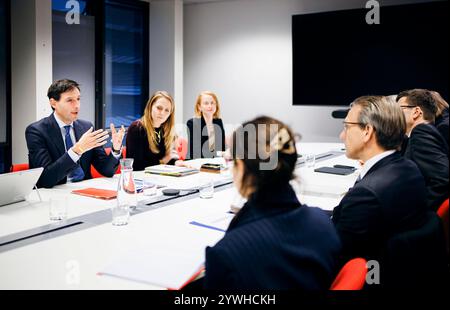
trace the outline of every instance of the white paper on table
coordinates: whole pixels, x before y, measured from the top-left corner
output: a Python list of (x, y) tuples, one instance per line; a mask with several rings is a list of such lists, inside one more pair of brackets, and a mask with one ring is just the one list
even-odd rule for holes
[(234, 217), (235, 215), (231, 213), (226, 212), (228, 213), (212, 214), (211, 214), (197, 218), (190, 222), (191, 224), (207, 229), (218, 229), (225, 232), (227, 230), (230, 223)]
[(319, 185), (307, 184), (303, 184), (299, 187), (301, 187), (300, 192), (301, 195), (312, 196), (320, 197), (333, 198), (341, 198), (348, 192), (348, 188), (340, 187), (335, 187)]
[(125, 255), (114, 260), (101, 271), (100, 270), (99, 275), (106, 275), (134, 281), (146, 283), (173, 289), (179, 289), (195, 274), (196, 274), (203, 265), (204, 261), (204, 251), (192, 251), (166, 247), (158, 247), (131, 251)]
[(152, 182), (160, 186), (164, 186), (175, 189), (184, 190), (194, 190), (199, 188), (207, 180), (211, 180), (215, 182), (230, 180), (231, 182), (231, 176), (222, 174), (204, 173), (201, 172), (196, 174), (185, 176), (177, 177), (154, 175), (151, 176)]
[(313, 196), (305, 195), (301, 194), (299, 197), (300, 202), (309, 206), (310, 207), (317, 207), (323, 210), (328, 211), (332, 211), (340, 202), (342, 198), (333, 198), (325, 197)]

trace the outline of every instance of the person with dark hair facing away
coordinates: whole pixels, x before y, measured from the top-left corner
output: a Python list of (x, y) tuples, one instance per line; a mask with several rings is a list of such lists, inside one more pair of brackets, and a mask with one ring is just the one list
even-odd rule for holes
[(49, 87), (47, 95), (54, 112), (49, 116), (28, 126), (25, 133), (28, 150), (30, 168), (44, 167), (44, 170), (36, 186), (50, 188), (56, 185), (68, 182), (76, 182), (92, 178), (90, 171), (91, 163), (103, 176), (112, 177), (117, 169), (121, 152), (122, 142), (125, 131), (124, 126), (117, 132), (113, 124), (110, 125), (112, 137), (112, 153), (108, 156), (103, 147), (107, 142), (108, 134), (104, 129), (95, 130), (90, 122), (78, 119), (80, 108), (80, 87), (78, 83), (71, 80), (64, 79), (56, 81)]
[(202, 91), (198, 97), (194, 107), (195, 117), (188, 120), (186, 124), (188, 129), (188, 144), (187, 159), (204, 158), (211, 158), (216, 156), (218, 151), (225, 151), (225, 133), (223, 123), (220, 117), (220, 105), (216, 94), (209, 91)]
[(230, 224), (224, 237), (215, 246), (206, 248), (204, 288), (209, 289), (277, 289), (328, 290), (337, 271), (337, 261), (341, 248), (339, 239), (329, 217), (322, 210), (301, 204), (289, 182), (294, 178), (293, 174), (297, 158), (294, 136), (291, 130), (281, 122), (268, 117), (260, 117), (243, 124), (233, 134), (230, 152), (234, 160), (233, 177), (234, 183), (241, 195), (248, 199)]
[(423, 89), (414, 89), (399, 93), (396, 100), (398, 104), (402, 109), (406, 120), (406, 133), (409, 138), (402, 151), (405, 157), (415, 162), (424, 176), (428, 192), (427, 199), (427, 204), (430, 209), (436, 211), (444, 200), (449, 197), (449, 170), (448, 147), (446, 142), (434, 125), (437, 108), (435, 101), (430, 91)]
[(136, 171), (144, 170), (146, 167), (160, 164), (179, 165), (183, 165), (183, 161), (177, 159), (179, 159), (174, 147), (175, 133), (175, 105), (172, 97), (166, 91), (156, 91), (147, 102), (142, 118), (132, 123), (128, 129), (126, 141), (127, 151), (127, 157), (134, 158), (133, 167)]
[(365, 96), (356, 99), (351, 105), (351, 109), (344, 121), (344, 127), (339, 138), (345, 142), (346, 156), (351, 159), (364, 161), (361, 172), (355, 184), (342, 199), (340, 203), (333, 211), (332, 219), (336, 227), (343, 245), (343, 262), (355, 257), (362, 257), (368, 260), (381, 260), (383, 251), (386, 246), (388, 239), (398, 233), (411, 230), (421, 226), (426, 210), (426, 189), (424, 179), (417, 166), (411, 161), (407, 160), (397, 151), (403, 140), (406, 128), (405, 120), (400, 109), (395, 102), (386, 97), (380, 96)]
[(449, 146), (449, 105), (442, 97), (439, 93), (435, 91), (431, 91), (431, 93), (436, 103), (437, 107), (437, 109), (435, 117), (435, 126), (444, 138), (447, 143), (447, 146)]

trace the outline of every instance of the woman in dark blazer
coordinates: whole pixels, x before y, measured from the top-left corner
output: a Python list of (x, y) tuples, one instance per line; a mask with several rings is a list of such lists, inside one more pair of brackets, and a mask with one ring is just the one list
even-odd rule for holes
[(217, 97), (213, 92), (205, 91), (200, 93), (195, 104), (195, 117), (187, 121), (188, 135), (189, 142), (188, 145), (187, 159), (204, 158), (214, 158), (218, 151), (225, 151), (225, 133), (222, 120), (220, 118), (220, 105)]
[[(289, 182), (294, 177), (293, 173), (297, 159), (294, 136), (287, 126), (273, 118), (261, 117), (244, 124), (233, 133), (231, 148), (231, 154), (234, 160), (233, 176), (235, 185), (242, 196), (249, 199), (231, 222), (223, 239), (214, 246), (206, 248), (205, 276), (203, 284), (206, 289), (279, 289), (328, 290), (338, 271), (337, 260), (341, 250), (341, 244), (331, 220), (322, 210), (301, 204)], [(243, 127), (254, 126), (256, 132), (243, 136)], [(256, 157), (253, 150), (258, 150)]]
[(439, 93), (435, 91), (431, 91), (432, 96), (436, 103), (437, 107), (437, 111), (435, 117), (435, 126), (444, 138), (447, 144), (447, 146), (450, 146), (449, 137), (449, 105), (442, 97)]
[(166, 92), (162, 91), (158, 91), (148, 101), (142, 118), (132, 123), (128, 129), (126, 141), (127, 153), (127, 158), (134, 158), (133, 169), (136, 171), (144, 170), (146, 167), (161, 164), (174, 164), (181, 165), (183, 161), (178, 161), (178, 156), (174, 149), (174, 141), (175, 133), (174, 124), (175, 106), (172, 97)]

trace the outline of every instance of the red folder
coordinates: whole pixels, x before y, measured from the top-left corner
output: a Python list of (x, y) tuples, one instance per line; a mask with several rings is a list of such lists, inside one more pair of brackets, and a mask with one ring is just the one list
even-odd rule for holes
[(116, 198), (117, 196), (117, 191), (101, 189), (93, 188), (85, 188), (87, 189), (75, 190), (71, 192), (74, 194), (105, 200), (111, 200)]
[(180, 290), (181, 290), (187, 286), (190, 283), (194, 281), (203, 277), (204, 276), (205, 268), (204, 266), (201, 266), (200, 269), (195, 272), (181, 287), (177, 288), (168, 288), (169, 291)]

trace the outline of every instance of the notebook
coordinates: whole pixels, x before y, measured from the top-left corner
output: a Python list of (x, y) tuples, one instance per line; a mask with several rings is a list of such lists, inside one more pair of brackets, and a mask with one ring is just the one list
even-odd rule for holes
[(93, 188), (85, 188), (87, 189), (75, 190), (71, 192), (74, 194), (105, 200), (111, 200), (116, 198), (117, 196), (117, 191), (103, 189)]
[(339, 175), (348, 175), (353, 173), (355, 171), (353, 170), (344, 168), (326, 167), (321, 167), (314, 170), (316, 172), (332, 174)]
[(222, 170), (225, 170), (225, 168), (223, 165), (219, 164), (209, 163), (205, 163), (207, 164), (203, 164), (200, 169), (201, 172), (216, 173), (221, 173)]
[(199, 172), (199, 170), (197, 169), (184, 167), (180, 167), (171, 165), (155, 165), (157, 166), (152, 166), (145, 168), (145, 173), (162, 175), (167, 176), (172, 176), (179, 177), (194, 174)]

